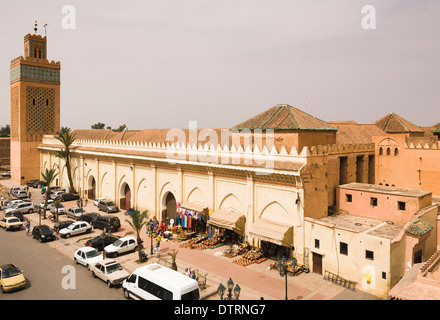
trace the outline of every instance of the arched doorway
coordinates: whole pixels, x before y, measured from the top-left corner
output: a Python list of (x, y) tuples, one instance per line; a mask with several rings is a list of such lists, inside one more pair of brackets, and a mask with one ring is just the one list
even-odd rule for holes
[(131, 208), (131, 190), (128, 184), (127, 183), (123, 183), (121, 187), (120, 200), (120, 206), (119, 204), (120, 209), (125, 210), (129, 210), (127, 209)]
[(94, 177), (93, 176), (89, 176), (87, 190), (87, 198), (92, 200), (96, 199), (96, 181)]
[(172, 219), (176, 220), (177, 216), (177, 204), (176, 200), (174, 196), (171, 192), (168, 192), (164, 197), (164, 209), (162, 210), (160, 220), (167, 220)]

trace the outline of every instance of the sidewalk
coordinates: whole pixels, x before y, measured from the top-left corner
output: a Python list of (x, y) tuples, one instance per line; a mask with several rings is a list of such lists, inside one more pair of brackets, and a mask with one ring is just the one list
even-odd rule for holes
[[(213, 249), (199, 250), (179, 247), (179, 243), (171, 240), (165, 239), (161, 242), (160, 253), (150, 256), (150, 247), (151, 239), (146, 236), (146, 231), (142, 230), (142, 237), (145, 252), (149, 255), (148, 261), (141, 264), (137, 263), (138, 256), (137, 252), (123, 255), (116, 258), (129, 273), (143, 265), (156, 262), (170, 267), (170, 258), (168, 254), (174, 250), (178, 251), (176, 262), (178, 267), (178, 271), (184, 273), (185, 268), (189, 267), (193, 270), (197, 269), (201, 275), (207, 274), (207, 288), (201, 291), (201, 297), (205, 300), (219, 300), (216, 290), (221, 282), (226, 287), (226, 282), (230, 278), (241, 287), (240, 300), (258, 300), (262, 297), (266, 300), (285, 300), (285, 279), (280, 277), (279, 273), (275, 270), (266, 269), (275, 260), (267, 260), (260, 264), (254, 264), (244, 267), (232, 262), (233, 258), (229, 258), (215, 254), (229, 248), (224, 246)], [(353, 291), (324, 280), (321, 275), (311, 273), (307, 274), (303, 273), (294, 277), (288, 277), (288, 300), (329, 300), (333, 299), (350, 300), (379, 299), (359, 291)], [(91, 234), (75, 236), (69, 239), (58, 238), (58, 240), (46, 243), (71, 258), (76, 250), (84, 245), (85, 240), (98, 236), (102, 230), (94, 230)], [(113, 215), (119, 216), (122, 227), (114, 234), (124, 236), (132, 229), (125, 220), (130, 218), (122, 211)], [(28, 188), (32, 195), (31, 200), (38, 205), (42, 200), (41, 189)], [(24, 215), (31, 221), (31, 227), (39, 223), (38, 213)], [(9, 180), (0, 180), (0, 185), (9, 188), (18, 185)], [(99, 212), (91, 200), (86, 207), (86, 212)], [(76, 201), (64, 202), (65, 209), (76, 206)], [(43, 220), (41, 224), (46, 224), (52, 227), (53, 223), (49, 219)], [(62, 215), (60, 221), (69, 219)]]

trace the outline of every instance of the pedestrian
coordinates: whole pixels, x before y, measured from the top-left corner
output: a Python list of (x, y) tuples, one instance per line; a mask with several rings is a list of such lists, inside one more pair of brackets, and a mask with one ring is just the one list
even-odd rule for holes
[(29, 235), (30, 231), (30, 222), (27, 218), (24, 223), (24, 224), (26, 231), (26, 235)]
[(193, 270), (191, 276), (192, 279), (196, 279), (196, 275), (195, 270)]
[(31, 193), (30, 191), (28, 195), (29, 199), (31, 199)]
[(159, 253), (160, 247), (161, 237), (159, 234), (156, 238), (156, 252)]
[(190, 275), (190, 270), (191, 269), (187, 268), (185, 270), (185, 275), (189, 277)]
[(4, 199), (3, 194), (0, 199), (1, 204), (1, 208), (3, 208), (4, 203)]

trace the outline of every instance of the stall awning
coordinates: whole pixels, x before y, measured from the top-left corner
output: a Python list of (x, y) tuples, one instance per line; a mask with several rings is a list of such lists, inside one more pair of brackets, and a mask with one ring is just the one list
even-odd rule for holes
[(249, 229), (249, 234), (262, 240), (274, 243), (280, 245), (289, 247), (293, 246), (293, 226), (291, 226), (280, 224), (268, 220), (258, 219)]
[(207, 215), (208, 207), (197, 203), (185, 202), (187, 203), (179, 203), (178, 205), (177, 212), (180, 213), (187, 211), (192, 215), (195, 213), (199, 213), (203, 220), (206, 221), (207, 219)]
[(230, 211), (222, 210), (217, 210), (212, 213), (210, 220), (206, 223), (219, 227), (231, 230), (243, 236), (245, 232), (245, 215), (240, 213)]

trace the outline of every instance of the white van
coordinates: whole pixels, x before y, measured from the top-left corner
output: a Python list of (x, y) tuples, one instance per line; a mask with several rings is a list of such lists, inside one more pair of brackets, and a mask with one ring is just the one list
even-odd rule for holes
[(198, 282), (191, 278), (169, 268), (168, 268), (155, 263), (138, 268), (123, 282), (122, 286), (125, 298), (132, 298), (138, 300), (200, 300), (200, 294)]

